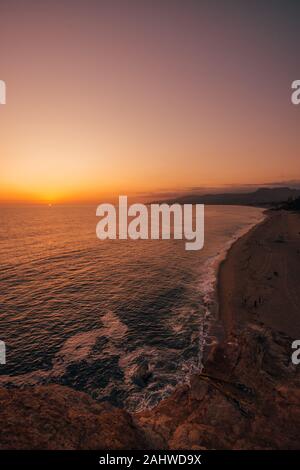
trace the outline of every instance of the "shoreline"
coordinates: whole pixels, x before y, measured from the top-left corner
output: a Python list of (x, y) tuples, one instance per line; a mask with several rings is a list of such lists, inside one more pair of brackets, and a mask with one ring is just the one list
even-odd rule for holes
[(216, 295), (218, 307), (217, 311), (218, 315), (217, 321), (221, 321), (225, 338), (230, 335), (230, 331), (232, 331), (233, 325), (233, 318), (230, 309), (228, 308), (227, 295), (229, 289), (228, 276), (232, 276), (231, 269), (226, 266), (231, 263), (231, 259), (238, 255), (239, 245), (245, 243), (247, 238), (251, 237), (253, 233), (260, 226), (264, 224), (271, 215), (271, 210), (263, 210), (263, 219), (256, 223), (239, 235), (233, 242), (225, 253), (224, 257), (220, 262), (217, 269), (216, 290)]
[[(228, 323), (224, 317), (223, 308), (224, 299), (222, 299), (221, 284), (226, 283), (226, 276), (224, 276), (225, 279), (221, 279), (224, 268), (224, 264), (226, 264), (227, 259), (234, 248), (234, 246), (247, 236), (259, 226), (265, 222), (270, 213), (269, 209), (262, 210), (262, 219), (253, 223), (248, 227), (244, 227), (237, 232), (224, 250), (215, 258), (214, 263), (216, 265), (213, 269), (215, 278), (213, 284), (212, 293), (209, 301), (210, 305), (207, 308), (208, 314), (212, 316), (209, 322), (208, 332), (205, 337), (215, 342), (221, 342), (226, 334), (226, 324)], [(202, 353), (205, 358), (210, 351), (210, 344), (205, 343)]]
[(131, 413), (93, 400), (86, 394), (58, 385), (27, 387), (23, 389), (0, 389), (0, 416), (4, 424), (0, 432), (0, 449), (188, 449), (193, 450), (216, 449), (298, 449), (300, 445), (300, 368), (291, 363), (291, 341), (300, 338), (300, 300), (298, 281), (300, 277), (300, 214), (282, 211), (274, 211), (233, 243), (219, 267), (218, 278), (219, 324), (224, 327), (224, 337), (209, 349), (202, 372), (192, 375), (189, 383), (178, 386), (170, 396), (151, 409), (136, 413)]
[[(195, 278), (190, 284), (194, 292), (187, 296), (184, 308), (189, 307), (193, 310), (194, 306), (188, 303), (195, 291), (200, 298), (195, 298), (195, 306), (198, 301), (199, 331), (196, 325), (192, 327), (190, 322), (191, 337), (186, 339), (185, 346), (187, 350), (193, 346), (194, 336), (198, 336), (198, 351), (196, 351), (196, 345), (189, 356), (178, 364), (174, 361), (177, 366), (169, 373), (167, 369), (166, 379), (156, 381), (156, 376), (161, 375), (161, 370), (156, 371), (156, 363), (155, 354), (152, 366), (152, 358), (147, 356), (147, 364), (151, 364), (151, 378), (132, 394), (125, 389), (129, 389), (132, 378), (127, 372), (126, 361), (127, 352), (120, 349), (120, 361), (124, 363), (119, 367), (124, 373), (126, 378), (120, 387), (124, 387), (124, 395), (123, 402), (115, 400), (112, 404), (119, 406), (130, 412), (137, 412), (146, 409), (151, 409), (168, 396), (181, 384), (189, 381), (190, 374), (201, 371), (206, 350), (215, 341), (215, 337), (210, 337), (211, 324), (215, 322), (218, 312), (217, 285), (219, 266), (234, 243), (263, 219), (263, 209), (257, 208), (242, 208), (241, 216), (232, 217), (235, 213), (229, 206), (229, 222), (224, 223), (222, 218), (227, 218), (227, 211), (217, 212), (218, 220), (221, 216), (222, 225), (217, 230), (223, 230), (220, 240), (210, 230), (210, 222), (214, 227), (209, 211), (207, 215), (207, 236), (208, 252), (202, 259), (195, 256), (196, 266), (200, 273), (196, 273)], [(71, 359), (64, 361), (64, 348), (70, 344), (78, 341), (82, 334), (78, 332), (72, 332), (72, 336), (66, 339), (64, 333), (57, 352), (49, 362), (49, 367), (32, 370), (30, 362), (23, 372), (14, 371), (13, 366), (11, 372), (0, 376), (0, 386), (16, 387), (35, 386), (51, 383), (69, 383), (70, 388), (86, 391), (83, 387), (76, 388), (75, 379), (68, 381), (64, 376), (72, 360), (70, 352), (68, 354)], [(104, 394), (97, 393), (99, 389), (89, 390), (89, 394), (100, 402), (103, 398), (108, 401), (110, 400), (110, 392), (113, 387), (108, 387), (108, 391)], [(97, 334), (97, 330), (93, 329), (83, 334), (82, 340), (85, 344), (87, 335), (92, 344)], [(182, 308), (183, 304), (181, 299), (173, 305), (175, 310)], [(77, 356), (80, 349), (75, 349), (75, 344), (73, 354)], [(155, 386), (155, 401), (151, 391)], [(104, 335), (99, 326), (99, 336)], [(180, 325), (180, 320), (175, 320), (176, 324)], [(120, 385), (115, 381), (115, 389)], [(176, 278), (172, 285), (177, 286)], [(174, 337), (172, 329), (169, 336)], [(144, 403), (141, 406), (141, 396)], [(211, 241), (212, 248), (208, 247)], [(148, 392), (147, 384), (151, 390)], [(242, 214), (245, 209), (246, 215)]]
[[(291, 361), (292, 341), (300, 337), (300, 297), (296, 299), (297, 288), (296, 281), (300, 275), (300, 214), (280, 211), (268, 211), (265, 218), (233, 243), (219, 267), (217, 284), (219, 309), (217, 322), (223, 327), (224, 337), (208, 350), (202, 373), (193, 375), (188, 387), (179, 387), (171, 397), (160, 404), (152, 411), (143, 413), (139, 420), (145, 430), (157, 431), (166, 437), (168, 448), (176, 449), (298, 449), (300, 445), (300, 366), (294, 366)], [(292, 294), (292, 302), (288, 302), (287, 292)], [(171, 429), (166, 429), (165, 421)]]

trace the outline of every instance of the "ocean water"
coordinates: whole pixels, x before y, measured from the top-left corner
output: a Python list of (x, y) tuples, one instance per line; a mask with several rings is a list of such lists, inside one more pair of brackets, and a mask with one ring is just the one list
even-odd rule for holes
[[(95, 206), (20, 206), (16, 207), (1, 207), (0, 244), (0, 339), (6, 343), (7, 363), (0, 366), (0, 385), (17, 386), (51, 383), (58, 383), (89, 393), (92, 397), (134, 410), (152, 406), (171, 392), (176, 385), (188, 379), (190, 371), (201, 368), (203, 346), (210, 341), (209, 325), (214, 319), (216, 309), (215, 284), (218, 264), (234, 240), (263, 218), (262, 210), (256, 208), (228, 206), (205, 206), (205, 238), (204, 249), (200, 251), (186, 251), (182, 240), (109, 240), (101, 241), (96, 238), (95, 230), (97, 221)], [(148, 371), (148, 377), (141, 380), (141, 366)]]

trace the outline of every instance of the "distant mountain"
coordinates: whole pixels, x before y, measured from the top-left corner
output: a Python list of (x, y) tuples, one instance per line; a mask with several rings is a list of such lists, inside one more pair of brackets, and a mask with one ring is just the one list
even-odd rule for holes
[(196, 195), (191, 195), (183, 196), (173, 199), (160, 201), (160, 203), (165, 203), (170, 204), (174, 203), (185, 204), (194, 204), (199, 203), (214, 205), (247, 205), (264, 207), (283, 202), (289, 199), (294, 199), (300, 196), (300, 189), (293, 189), (286, 187), (276, 187), (274, 188), (260, 188), (253, 192), (245, 193), (228, 193)]

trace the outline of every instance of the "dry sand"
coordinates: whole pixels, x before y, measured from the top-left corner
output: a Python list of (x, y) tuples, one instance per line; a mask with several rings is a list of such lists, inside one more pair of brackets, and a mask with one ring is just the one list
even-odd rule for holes
[(235, 328), (239, 328), (246, 322), (261, 322), (296, 339), (300, 339), (300, 214), (283, 211), (270, 212), (266, 220), (257, 226), (233, 245), (219, 271), (219, 290), (220, 316), (224, 324), (225, 330), (229, 335)]

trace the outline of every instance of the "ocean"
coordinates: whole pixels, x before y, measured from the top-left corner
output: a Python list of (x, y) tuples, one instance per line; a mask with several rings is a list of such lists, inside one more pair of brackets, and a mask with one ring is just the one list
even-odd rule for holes
[(56, 383), (86, 392), (99, 401), (106, 401), (133, 411), (153, 406), (172, 391), (176, 385), (186, 381), (192, 371), (201, 369), (204, 345), (214, 340), (209, 335), (209, 326), (218, 311), (215, 290), (217, 268), (233, 241), (264, 218), (262, 209), (236, 206), (205, 206), (205, 239), (203, 251), (185, 251), (185, 240), (98, 240), (95, 231), (97, 222), (95, 206), (13, 206), (1, 207), (0, 246), (0, 339), (6, 343), (6, 365), (0, 365), (0, 385), (15, 386)]

